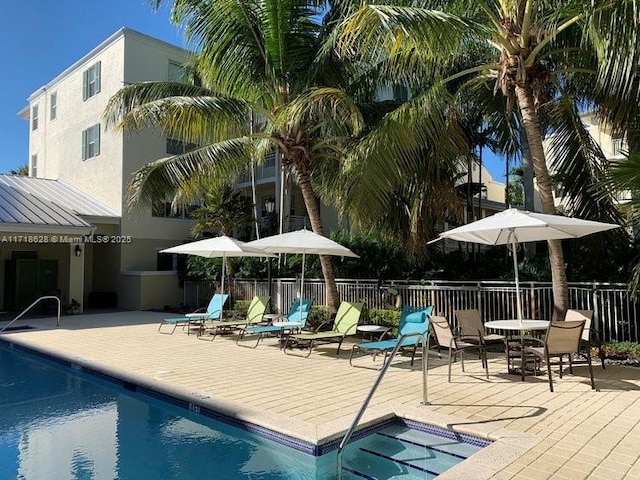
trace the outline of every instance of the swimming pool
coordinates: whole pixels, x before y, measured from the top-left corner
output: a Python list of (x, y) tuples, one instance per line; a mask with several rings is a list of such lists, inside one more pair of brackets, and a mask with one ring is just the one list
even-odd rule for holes
[[(335, 477), (335, 451), (319, 456), (314, 456), (237, 427), (150, 397), (135, 388), (119, 387), (94, 375), (76, 371), (15, 348), (9, 349), (0, 341), (0, 479), (181, 479), (322, 479)], [(431, 478), (480, 449), (482, 445), (471, 445), (453, 437), (447, 438), (392, 423), (380, 427), (377, 433), (355, 440), (345, 451), (346, 478)]]

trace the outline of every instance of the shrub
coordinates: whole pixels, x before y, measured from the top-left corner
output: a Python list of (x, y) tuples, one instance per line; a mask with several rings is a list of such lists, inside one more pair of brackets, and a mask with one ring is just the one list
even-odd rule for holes
[(233, 306), (233, 310), (242, 314), (246, 316), (247, 313), (250, 305), (251, 301), (247, 300), (236, 300)]
[(602, 351), (606, 358), (636, 360), (640, 359), (640, 344), (632, 342), (613, 342), (611, 343), (606, 343), (602, 344)]
[[(311, 307), (311, 308), (307, 322), (307, 328), (313, 330), (317, 329), (322, 323), (328, 321), (330, 317), (330, 311), (328, 306), (320, 305), (315, 305)], [(326, 328), (322, 328), (324, 329), (331, 330), (332, 326), (330, 323)]]

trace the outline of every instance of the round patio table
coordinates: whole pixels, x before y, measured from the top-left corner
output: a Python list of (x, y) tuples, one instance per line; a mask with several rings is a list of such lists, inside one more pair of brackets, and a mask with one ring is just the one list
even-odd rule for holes
[[(521, 349), (520, 353), (521, 363), (521, 368), (525, 369), (524, 346), (525, 341), (524, 336), (524, 331), (543, 331), (548, 329), (550, 321), (541, 320), (523, 319), (524, 320), (510, 319), (508, 320), (503, 320), (489, 321), (484, 324), (485, 328), (509, 331), (519, 331), (521, 340)], [(507, 359), (508, 363), (508, 370), (510, 367), (509, 343), (506, 342)]]
[(514, 331), (533, 330), (544, 330), (548, 329), (549, 321), (525, 319), (521, 320), (513, 319), (503, 320), (489, 321), (484, 324), (486, 328)]

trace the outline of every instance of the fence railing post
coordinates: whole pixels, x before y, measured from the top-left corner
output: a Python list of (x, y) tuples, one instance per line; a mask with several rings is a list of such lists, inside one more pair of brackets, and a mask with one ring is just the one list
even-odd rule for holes
[(603, 332), (602, 326), (600, 323), (600, 319), (599, 306), (598, 297), (599, 293), (597, 288), (597, 284), (594, 282), (592, 286), (592, 305), (594, 314), (593, 319), (594, 325), (593, 329), (599, 332)]

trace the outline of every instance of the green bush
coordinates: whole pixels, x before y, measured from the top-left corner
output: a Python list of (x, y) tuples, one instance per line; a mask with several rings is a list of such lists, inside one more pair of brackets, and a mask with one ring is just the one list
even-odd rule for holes
[(612, 342), (602, 344), (602, 351), (606, 358), (636, 360), (640, 359), (640, 344), (632, 342)]
[(365, 308), (362, 313), (362, 315), (359, 323), (364, 324), (380, 325), (392, 328), (392, 334), (396, 335), (401, 313), (399, 310), (377, 309), (369, 309)]
[[(328, 306), (320, 305), (315, 305), (311, 307), (311, 308), (307, 322), (307, 329), (314, 330), (318, 328), (322, 323), (328, 321), (330, 317), (330, 312)], [(330, 324), (325, 328), (330, 330), (333, 326)]]
[(247, 314), (251, 301), (247, 300), (236, 300), (233, 306), (233, 310), (242, 314), (245, 315)]

